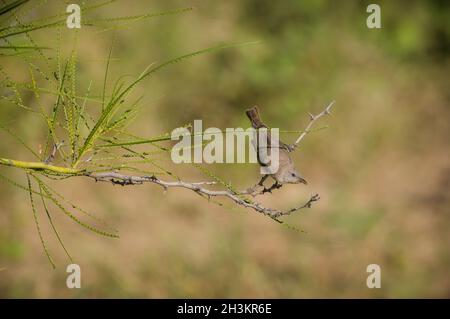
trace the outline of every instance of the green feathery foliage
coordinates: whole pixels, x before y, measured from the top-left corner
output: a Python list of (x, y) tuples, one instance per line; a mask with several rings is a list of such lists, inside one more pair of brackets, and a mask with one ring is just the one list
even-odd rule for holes
[[(130, 101), (131, 94), (138, 84), (167, 67), (194, 57), (246, 43), (221, 45), (193, 52), (170, 59), (162, 63), (149, 66), (133, 80), (127, 82), (124, 76), (119, 76), (108, 93), (108, 83), (111, 77), (110, 68), (113, 62), (114, 36), (107, 56), (101, 92), (98, 96), (92, 95), (92, 80), (84, 93), (77, 84), (78, 32), (74, 29), (73, 48), (67, 58), (62, 51), (63, 31), (68, 13), (64, 12), (37, 18), (27, 19), (27, 13), (46, 4), (46, 0), (14, 0), (0, 4), (0, 59), (15, 58), (27, 68), (30, 80), (27, 84), (15, 80), (0, 63), (0, 89), (3, 102), (21, 110), (38, 115), (46, 127), (45, 141), (38, 151), (29, 146), (11, 127), (10, 123), (0, 123), (0, 129), (12, 137), (34, 157), (34, 162), (0, 157), (0, 165), (22, 169), (26, 172), (27, 184), (23, 185), (0, 173), (0, 179), (20, 189), (28, 192), (36, 228), (44, 251), (51, 265), (55, 266), (42, 233), (39, 221), (39, 211), (43, 211), (60, 246), (71, 261), (72, 259), (53, 220), (53, 211), (58, 211), (82, 227), (96, 234), (118, 239), (118, 232), (101, 220), (72, 203), (50, 186), (50, 182), (87, 173), (117, 170), (149, 175), (168, 175), (176, 179), (180, 178), (167, 169), (158, 156), (166, 154), (171, 149), (160, 144), (171, 139), (169, 132), (155, 137), (139, 137), (127, 131), (129, 125), (137, 115), (142, 101), (142, 96)], [(127, 24), (147, 19), (189, 12), (193, 8), (185, 8), (163, 12), (98, 19), (89, 18), (89, 13), (110, 4), (111, 0), (103, 2), (92, 1), (81, 6), (83, 27), (96, 27), (103, 31), (115, 30)], [(54, 32), (57, 45), (38, 44), (32, 33), (43, 29)], [(196, 165), (205, 175), (234, 192), (233, 187), (205, 168)], [(53, 96), (54, 100), (50, 108), (44, 105), (42, 94)], [(29, 91), (33, 96), (31, 105), (25, 105), (23, 93)], [(152, 146), (153, 151), (142, 151), (134, 148), (140, 145)], [(40, 206), (35, 199), (36, 195), (40, 200)], [(223, 206), (219, 201), (211, 200), (217, 204)]]

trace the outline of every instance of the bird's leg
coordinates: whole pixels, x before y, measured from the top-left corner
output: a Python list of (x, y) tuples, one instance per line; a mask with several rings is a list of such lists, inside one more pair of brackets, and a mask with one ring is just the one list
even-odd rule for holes
[(255, 191), (258, 187), (263, 186), (264, 186), (263, 184), (266, 179), (267, 179), (269, 175), (263, 175), (260, 181), (252, 187), (248, 188), (246, 192), (252, 195), (256, 194), (255, 193)]
[(269, 175), (263, 175), (263, 176), (257, 185), (254, 186), (263, 186), (264, 181), (268, 178)]

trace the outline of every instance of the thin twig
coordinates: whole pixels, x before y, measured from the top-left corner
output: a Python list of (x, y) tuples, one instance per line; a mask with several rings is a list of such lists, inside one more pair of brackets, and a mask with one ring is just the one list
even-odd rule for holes
[(299, 144), (303, 139), (310, 131), (315, 121), (316, 121), (323, 116), (331, 114), (331, 109), (335, 102), (336, 101), (332, 101), (322, 112), (316, 115), (309, 113), (310, 119), (310, 121), (305, 129), (297, 139), (293, 145), (291, 145), (292, 149), (294, 149), (299, 146)]
[(292, 213), (304, 208), (311, 208), (313, 202), (320, 200), (320, 196), (317, 194), (315, 194), (310, 197), (310, 198), (306, 203), (300, 206), (296, 207), (293, 208), (286, 211), (281, 214), (275, 214), (271, 217), (277, 218), (282, 216), (289, 215)]

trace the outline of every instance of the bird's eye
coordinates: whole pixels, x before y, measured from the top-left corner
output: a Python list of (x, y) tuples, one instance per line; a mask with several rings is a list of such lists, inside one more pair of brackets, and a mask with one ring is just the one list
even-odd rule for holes
[(291, 176), (293, 177), (297, 176), (293, 173), (291, 173)]

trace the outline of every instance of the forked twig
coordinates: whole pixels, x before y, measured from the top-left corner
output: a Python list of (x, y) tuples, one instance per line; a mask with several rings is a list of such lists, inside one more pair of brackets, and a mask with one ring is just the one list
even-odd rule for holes
[(316, 115), (309, 113), (310, 119), (310, 121), (307, 126), (301, 134), (297, 139), (293, 145), (291, 145), (292, 149), (294, 150), (308, 133), (310, 132), (311, 128), (315, 122), (323, 116), (326, 115), (330, 115), (331, 113), (331, 109), (335, 102), (336, 101), (332, 101), (322, 112)]
[(44, 161), (45, 164), (49, 164), (53, 163), (54, 160), (57, 152), (60, 148), (61, 147), (64, 145), (64, 141), (61, 141), (61, 142), (53, 144), (53, 147), (51, 152), (47, 158)]

